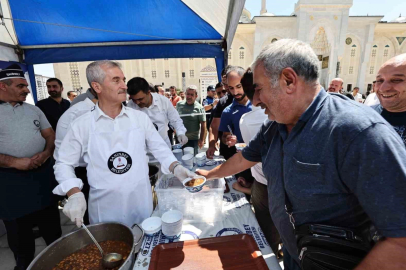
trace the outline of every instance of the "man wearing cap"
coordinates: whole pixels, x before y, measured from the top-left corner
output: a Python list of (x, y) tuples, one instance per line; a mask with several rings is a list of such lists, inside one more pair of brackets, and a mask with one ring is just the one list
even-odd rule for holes
[(62, 91), (64, 90), (62, 82), (56, 78), (51, 78), (47, 80), (46, 85), (50, 96), (46, 99), (41, 100), (37, 102), (36, 106), (42, 110), (47, 118), (53, 129), (56, 130), (57, 123), (59, 119), (62, 115), (70, 106), (70, 101), (62, 98)]
[(203, 101), (203, 106), (205, 110), (206, 113), (210, 113), (210, 115), (206, 115), (206, 126), (207, 130), (209, 130), (211, 121), (210, 118), (211, 112), (212, 112), (214, 107), (217, 105), (218, 101), (218, 99), (214, 99), (215, 92), (215, 88), (213, 85), (209, 85), (207, 89), (207, 96)]
[(52, 154), (54, 149), (55, 134), (44, 114), (39, 108), (24, 102), (29, 93), (28, 84), (19, 65), (15, 64), (5, 69), (0, 71), (0, 186), (0, 217), (4, 222), (7, 232), (7, 240), (16, 260), (15, 270), (26, 269), (34, 257), (35, 249), (35, 240), (32, 229), (35, 224), (39, 227), (39, 230), (47, 245), (52, 243), (61, 236), (60, 220), (56, 199), (51, 193), (56, 184), (52, 168), (53, 164)]

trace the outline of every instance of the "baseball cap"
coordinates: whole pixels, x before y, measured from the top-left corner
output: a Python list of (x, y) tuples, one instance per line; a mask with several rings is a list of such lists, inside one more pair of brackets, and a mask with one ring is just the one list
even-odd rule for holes
[(215, 86), (213, 85), (211, 85), (207, 87), (207, 91), (215, 91)]

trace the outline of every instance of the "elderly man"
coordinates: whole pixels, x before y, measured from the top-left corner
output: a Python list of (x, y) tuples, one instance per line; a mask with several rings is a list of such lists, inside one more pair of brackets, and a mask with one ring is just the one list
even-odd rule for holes
[(181, 166), (159, 134), (146, 114), (123, 106), (122, 102), (126, 100), (127, 92), (124, 75), (119, 63), (107, 60), (94, 62), (88, 65), (86, 72), (88, 83), (98, 96), (98, 103), (91, 111), (78, 118), (71, 124), (58, 152), (58, 158), (54, 167), (56, 178), (59, 184), (54, 190), (55, 194), (68, 196), (68, 202), (64, 208), (64, 213), (80, 228), (86, 208), (86, 202), (81, 189), (83, 185), (81, 180), (74, 174), (74, 168), (78, 166), (81, 159), (86, 163), (88, 180), (90, 186), (89, 203), (89, 213), (90, 223), (109, 222), (120, 222), (130, 226), (135, 223), (139, 223), (152, 214), (152, 196), (148, 173), (148, 164), (147, 151), (151, 152), (160, 162), (163, 173), (172, 173), (181, 180), (193, 175), (190, 171)]
[(0, 217), (4, 222), (7, 232), (7, 240), (16, 260), (17, 266), (13, 269), (20, 270), (25, 270), (34, 258), (35, 250), (35, 240), (32, 228), (36, 224), (47, 245), (52, 243), (62, 235), (56, 197), (52, 195), (52, 190), (56, 184), (52, 167), (54, 162), (51, 157), (54, 149), (55, 134), (44, 114), (40, 109), (32, 105), (25, 103), (26, 97), (30, 92), (23, 71), (15, 64), (0, 71), (0, 201)]
[[(348, 101), (339, 95), (328, 95), (321, 87), (319, 81), (318, 59), (310, 45), (296, 40), (280, 40), (264, 48), (253, 64), (254, 80), (255, 85), (254, 104), (263, 108), (271, 121), (264, 124), (256, 136), (243, 151), (211, 171), (198, 171), (210, 179), (230, 175), (250, 167), (262, 161), (264, 174), (268, 181), (269, 204), (271, 215), (284, 243), (284, 262), (289, 269), (299, 269), (298, 245), (306, 247), (306, 242), (296, 242), (295, 233), (312, 237), (313, 225), (341, 227), (338, 231), (342, 231), (355, 233), (357, 241), (362, 240), (364, 244), (370, 243), (366, 236), (359, 236), (359, 230), (364, 229), (368, 233), (372, 223), (384, 239), (376, 244), (356, 269), (399, 269), (406, 265), (406, 195), (406, 150), (399, 136), (383, 118), (371, 112), (367, 106)], [(300, 249), (301, 260), (306, 260), (309, 249)], [(339, 256), (349, 256), (342, 249)], [(349, 119), (348, 115), (358, 115)], [(327, 251), (329, 247), (321, 247)]]
[(379, 104), (372, 106), (382, 117), (392, 125), (403, 141), (406, 145), (406, 54), (401, 54), (385, 62), (377, 73), (376, 82), (376, 94), (381, 104)]
[(328, 91), (330, 93), (342, 93), (343, 84), (343, 80), (340, 78), (336, 78), (332, 80), (329, 86)]
[(152, 93), (148, 88), (148, 83), (144, 78), (136, 77), (127, 82), (127, 91), (130, 97), (130, 100), (127, 106), (136, 110), (142, 111), (148, 115), (158, 132), (167, 144), (170, 149), (171, 147), (171, 143), (168, 136), (168, 124), (170, 124), (176, 131), (177, 138), (181, 144), (185, 144), (189, 141), (185, 135), (186, 129), (177, 111), (168, 99), (156, 93)]
[(55, 132), (57, 124), (59, 119), (66, 110), (68, 110), (71, 104), (69, 100), (63, 99), (61, 95), (64, 89), (62, 83), (59, 79), (55, 78), (51, 78), (47, 80), (46, 85), (50, 96), (46, 99), (41, 100), (37, 102), (36, 106), (40, 108), (44, 113)]
[[(189, 85), (186, 90), (186, 100), (178, 102), (176, 108), (178, 112), (183, 120), (184, 125), (187, 130), (186, 135), (188, 138), (188, 143), (183, 146), (185, 147), (189, 146), (194, 148), (194, 153), (197, 154), (198, 153), (198, 149), (203, 147), (206, 134), (206, 117), (205, 112), (203, 106), (196, 102), (197, 96), (197, 87), (194, 85)], [(183, 116), (181, 115), (188, 115), (190, 114), (197, 114), (199, 115)], [(200, 129), (200, 135), (198, 134)]]

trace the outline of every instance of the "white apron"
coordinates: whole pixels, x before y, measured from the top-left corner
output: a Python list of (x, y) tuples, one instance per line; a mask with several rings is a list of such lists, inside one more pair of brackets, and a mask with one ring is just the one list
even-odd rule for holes
[(152, 214), (153, 209), (151, 187), (148, 175), (148, 163), (146, 152), (145, 133), (139, 128), (134, 119), (131, 119), (131, 129), (122, 131), (106, 132), (99, 133), (95, 129), (95, 121), (92, 116), (88, 148), (89, 161), (87, 167), (87, 171), (90, 188), (88, 207), (90, 222), (92, 224), (102, 222), (120, 222), (132, 227), (133, 223), (139, 223)]

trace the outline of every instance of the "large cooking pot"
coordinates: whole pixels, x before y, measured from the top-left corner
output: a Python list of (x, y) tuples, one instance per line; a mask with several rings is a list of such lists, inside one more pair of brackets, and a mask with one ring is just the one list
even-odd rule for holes
[(149, 179), (152, 187), (153, 186), (154, 186), (158, 179), (160, 168), (156, 165), (152, 164), (148, 164), (149, 168)]
[[(68, 256), (86, 246), (94, 243), (83, 228), (61, 237), (41, 252), (28, 267), (28, 270), (51, 270), (55, 265)], [(133, 268), (138, 250), (139, 250), (144, 234), (143, 230), (137, 225), (133, 225), (131, 229), (125, 225), (120, 223), (100, 223), (87, 226), (90, 231), (98, 242), (106, 241), (108, 240), (121, 241), (125, 242), (132, 247), (130, 254), (123, 264), (118, 270), (128, 270)]]

